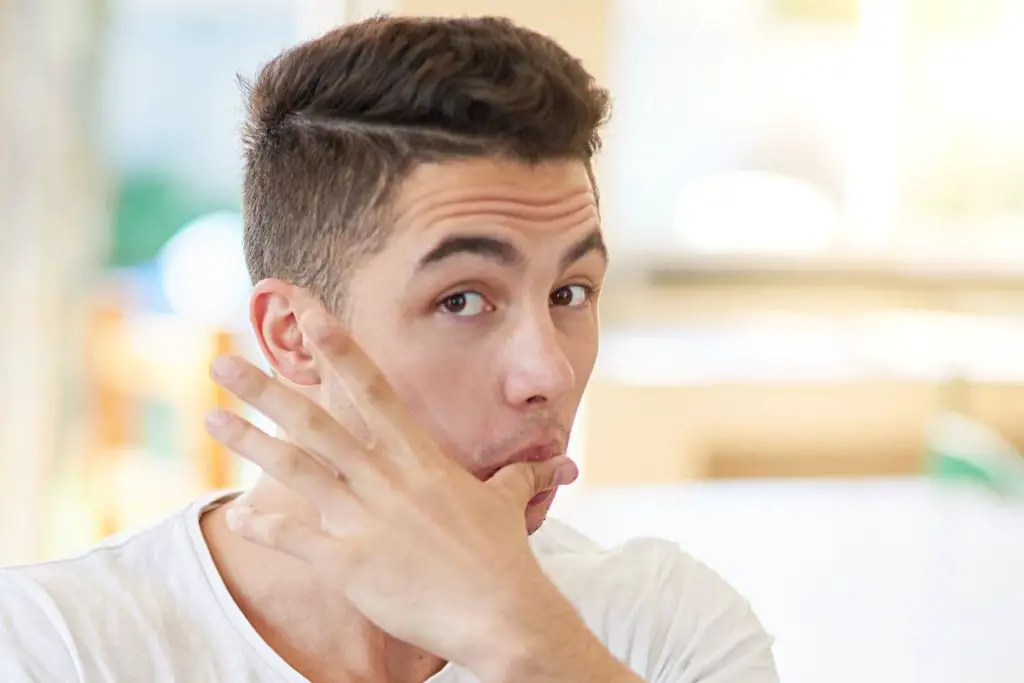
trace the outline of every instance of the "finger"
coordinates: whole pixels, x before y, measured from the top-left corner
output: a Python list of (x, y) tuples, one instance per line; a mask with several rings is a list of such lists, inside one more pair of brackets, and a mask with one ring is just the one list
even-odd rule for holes
[(227, 524), (231, 530), (250, 541), (271, 549), (284, 553), (308, 563), (317, 563), (326, 560), (336, 551), (338, 541), (322, 531), (305, 524), (292, 517), (281, 514), (261, 513), (248, 506), (233, 505), (226, 510)]
[(209, 413), (206, 420), (206, 428), (211, 435), (235, 453), (259, 466), (270, 476), (319, 505), (336, 503), (339, 496), (347, 495), (347, 490), (339, 474), (321, 462), (314, 456), (291, 443), (270, 436), (245, 419), (224, 410), (214, 410)]
[(303, 314), (298, 321), (299, 326), (310, 345), (332, 371), (336, 381), (327, 388), (338, 387), (347, 392), (361, 416), (374, 433), (385, 439), (401, 435), (411, 424), (404, 405), (382, 371), (365, 352), (351, 335), (322, 308), (316, 307)]
[(573, 482), (578, 477), (578, 469), (573, 461), (563, 455), (545, 461), (516, 463), (502, 468), (486, 483), (511, 496), (524, 509), (533, 498), (539, 494)]
[(357, 442), (368, 452), (376, 450), (379, 446), (380, 440), (369, 426), (356, 406), (348, 392), (332, 378), (323, 378), (322, 383), (322, 392), (321, 396), (323, 408), (350, 433)]
[[(321, 377), (321, 385), (323, 389), (323, 408), (340, 423), (361, 444), (368, 450), (374, 449), (378, 440), (355, 404), (352, 395), (336, 375), (332, 367), (330, 372)], [(330, 317), (319, 300), (301, 288), (296, 288), (291, 295), (297, 311), (296, 320), (300, 321), (312, 311), (317, 311)], [(312, 347), (318, 361), (324, 362), (323, 354)]]
[(260, 411), (283, 429), (299, 446), (320, 456), (335, 470), (350, 479), (358, 478), (361, 463), (367, 456), (356, 439), (316, 402), (286, 386), (277, 379), (270, 377), (250, 363), (238, 357), (226, 356), (215, 360), (211, 368), (211, 375), (216, 382), (243, 401)]

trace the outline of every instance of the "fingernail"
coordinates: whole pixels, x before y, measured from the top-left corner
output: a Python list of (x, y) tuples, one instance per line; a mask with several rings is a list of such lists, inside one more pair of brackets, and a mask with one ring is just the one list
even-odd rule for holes
[(578, 466), (570, 458), (566, 458), (556, 466), (556, 481), (559, 486), (567, 485), (573, 483), (577, 478), (579, 474)]
[(330, 319), (326, 313), (318, 309), (314, 309), (304, 314), (302, 322), (307, 334), (311, 336), (314, 340), (323, 340), (329, 336), (331, 331), (331, 323)]
[(231, 505), (226, 509), (225, 516), (226, 521), (229, 528), (236, 530), (244, 523), (245, 519), (251, 516), (253, 511), (250, 507), (243, 505)]
[(206, 414), (205, 423), (210, 429), (217, 429), (223, 427), (229, 423), (231, 419), (231, 415), (227, 411), (220, 409), (212, 409)]
[(216, 379), (229, 380), (236, 378), (241, 374), (242, 366), (238, 359), (230, 356), (222, 356), (215, 359), (211, 366), (211, 372)]
[(252, 489), (247, 489), (234, 498), (228, 501), (228, 507), (251, 507), (250, 502), (253, 493)]

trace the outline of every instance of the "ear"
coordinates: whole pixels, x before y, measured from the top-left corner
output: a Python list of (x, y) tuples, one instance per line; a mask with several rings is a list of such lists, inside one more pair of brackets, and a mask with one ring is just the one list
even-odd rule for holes
[(298, 317), (311, 306), (314, 299), (306, 290), (278, 279), (265, 279), (256, 284), (252, 292), (250, 303), (250, 321), (262, 353), (275, 373), (294, 384), (301, 386), (311, 386), (320, 384), (321, 378), (316, 364), (305, 344), (303, 335), (297, 324)]

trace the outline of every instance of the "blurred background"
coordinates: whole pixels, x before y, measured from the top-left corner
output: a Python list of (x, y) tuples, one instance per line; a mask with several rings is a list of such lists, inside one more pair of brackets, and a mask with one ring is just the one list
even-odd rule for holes
[(241, 94), (237, 82), (290, 44), (375, 13), (505, 14), (559, 39), (614, 91), (616, 110), (598, 168), (614, 265), (603, 296), (601, 356), (573, 438), (583, 480), (561, 495), (554, 512), (607, 544), (640, 534), (671, 538), (724, 575), (748, 597), (777, 641), (776, 654), (784, 681), (1008, 682), (1024, 680), (1024, 261), (1024, 0), (561, 0), (421, 0), (0, 0), (0, 557), (3, 564), (44, 559), (85, 547), (103, 536), (159, 518), (204, 490), (242, 486), (254, 476), (204, 435), (200, 421), (207, 408), (228, 402), (207, 379), (208, 362), (224, 350), (256, 356), (244, 319), (248, 282), (242, 260), (239, 211)]

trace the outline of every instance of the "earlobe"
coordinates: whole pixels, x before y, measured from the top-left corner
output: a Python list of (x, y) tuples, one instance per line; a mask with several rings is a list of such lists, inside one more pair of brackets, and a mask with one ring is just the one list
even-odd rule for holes
[(266, 279), (256, 284), (251, 295), (250, 308), (250, 321), (261, 351), (274, 372), (283, 378), (299, 386), (310, 386), (319, 384), (321, 380), (318, 368), (305, 342), (296, 320), (308, 307), (309, 295), (300, 288), (277, 279)]

